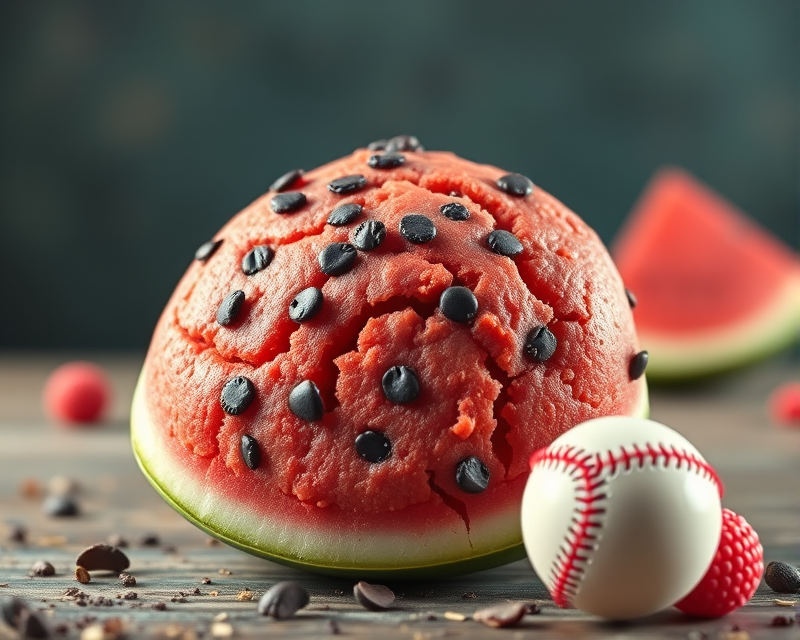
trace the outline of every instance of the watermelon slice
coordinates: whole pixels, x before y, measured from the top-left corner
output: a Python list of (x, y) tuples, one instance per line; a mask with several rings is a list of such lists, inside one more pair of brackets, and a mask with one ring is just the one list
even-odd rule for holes
[(654, 381), (682, 381), (724, 372), (758, 360), (783, 349), (797, 339), (800, 326), (800, 261), (795, 253), (689, 174), (679, 169), (670, 168), (659, 171), (653, 178), (614, 243), (612, 253), (623, 280), (638, 302), (634, 314), (640, 340), (650, 355), (648, 378)]
[(523, 557), (519, 509), (531, 453), (579, 422), (606, 414), (646, 415), (645, 355), (639, 348), (623, 284), (599, 238), (576, 215), (524, 177), (439, 152), (425, 152), (412, 137), (383, 142), (310, 172), (292, 171), (276, 181), (268, 193), (234, 217), (211, 241), (201, 247), (158, 322), (137, 388), (132, 411), (132, 442), (138, 462), (153, 485), (177, 510), (213, 536), (256, 555), (304, 569), (357, 577), (439, 575), (480, 569)]

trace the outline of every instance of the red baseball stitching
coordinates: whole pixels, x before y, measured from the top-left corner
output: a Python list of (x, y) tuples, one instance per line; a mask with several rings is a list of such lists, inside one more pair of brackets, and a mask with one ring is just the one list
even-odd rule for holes
[[(571, 530), (551, 568), (552, 597), (559, 607), (568, 607), (575, 596), (583, 573), (583, 565), (594, 548), (593, 542), (598, 536), (589, 529), (601, 527), (605, 509), (594, 503), (607, 497), (602, 490), (608, 478), (621, 469), (625, 472), (629, 471), (635, 463), (640, 470), (646, 463), (657, 464), (660, 458), (664, 468), (674, 461), (678, 470), (685, 463), (689, 469), (714, 482), (721, 497), (723, 493), (722, 483), (713, 468), (706, 462), (692, 453), (659, 444), (655, 446), (648, 444), (644, 450), (634, 443), (631, 453), (623, 447), (617, 457), (609, 450), (605, 459), (601, 453), (593, 454), (568, 444), (553, 450), (544, 447), (533, 454), (530, 461), (531, 470), (540, 465), (552, 468), (562, 463), (576, 484), (578, 506), (574, 512)], [(604, 471), (610, 471), (605, 477), (600, 477)]]

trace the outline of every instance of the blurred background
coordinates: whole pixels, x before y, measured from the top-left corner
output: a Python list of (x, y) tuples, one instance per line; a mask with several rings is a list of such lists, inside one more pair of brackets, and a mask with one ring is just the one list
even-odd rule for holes
[(3, 0), (0, 11), (0, 350), (61, 349), (145, 350), (158, 315), (197, 248), (281, 174), (295, 167), (311, 168), (344, 155), (374, 139), (404, 133), (417, 135), (428, 149), (449, 149), (464, 157), (525, 174), (573, 208), (609, 242), (654, 170), (665, 163), (686, 167), (794, 248), (800, 242), (800, 3), (795, 0), (666, 0), (476, 1), (460, 0), (237, 2), (72, 2)]

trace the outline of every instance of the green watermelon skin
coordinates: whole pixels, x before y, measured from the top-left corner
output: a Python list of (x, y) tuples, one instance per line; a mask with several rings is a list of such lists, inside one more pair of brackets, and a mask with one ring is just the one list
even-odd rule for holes
[[(296, 210), (276, 214), (273, 190), (236, 215), (218, 234), (216, 251), (192, 263), (160, 318), (141, 374), (132, 411), (132, 447), (143, 472), (170, 504), (209, 534), (253, 554), (296, 567), (332, 575), (402, 577), (446, 575), (485, 568), (523, 557), (519, 511), (531, 453), (581, 421), (608, 414), (647, 415), (647, 387), (644, 377), (630, 378), (630, 362), (640, 350), (622, 281), (600, 239), (569, 209), (537, 186), (518, 194), (501, 187), (507, 172), (445, 153), (404, 150), (405, 163), (390, 169), (369, 166), (373, 151), (364, 150), (300, 176), (285, 193), (303, 193), (305, 200)], [(366, 220), (383, 222), (386, 234), (378, 246), (358, 251), (350, 270), (332, 275), (322, 271), (320, 258), (332, 243), (357, 243), (358, 225)], [(396, 366), (410, 367), (419, 381), (419, 395), (404, 403), (391, 400), (382, 386), (383, 377)], [(444, 315), (442, 293), (455, 286), (469, 289), (477, 302), (478, 312), (463, 322)], [(254, 392), (250, 403), (236, 414), (227, 411), (220, 399), (228, 381), (247, 377)], [(383, 434), (391, 443), (391, 454), (383, 461), (368, 460), (356, 451), (356, 439), (367, 430)], [(288, 316), (294, 298), (308, 287), (318, 287), (324, 301), (315, 316), (298, 323)], [(318, 390), (322, 414), (299, 416), (289, 401), (294, 388), (310, 380)], [(488, 473), (488, 484), (476, 491), (459, 481), (457, 468), (466, 458), (479, 458)], [(524, 351), (536, 327), (548, 327), (558, 346), (540, 362)], [(251, 250), (269, 245), (273, 260), (257, 273), (245, 274), (241, 266)], [(363, 208), (358, 218), (342, 226), (327, 223), (332, 211), (350, 203)], [(406, 215), (423, 215), (436, 229), (434, 238), (408, 233)], [(233, 291), (244, 292), (241, 308), (221, 325), (220, 309)], [(243, 435), (257, 441), (261, 461), (252, 468), (241, 452)], [(360, 174), (364, 184), (345, 194), (330, 189), (338, 178)], [(504, 246), (493, 245), (489, 235), (500, 229), (517, 240), (522, 251), (504, 235)], [(469, 217), (448, 217), (442, 210), (457, 203)]]

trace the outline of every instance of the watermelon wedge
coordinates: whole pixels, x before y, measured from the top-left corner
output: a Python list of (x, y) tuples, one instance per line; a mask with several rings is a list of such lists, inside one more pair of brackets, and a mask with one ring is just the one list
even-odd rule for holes
[(640, 341), (650, 355), (648, 378), (652, 381), (675, 382), (722, 373), (761, 359), (784, 348), (797, 339), (800, 328), (800, 260), (794, 252), (688, 173), (675, 167), (660, 171), (654, 176), (612, 245), (612, 255), (626, 285), (638, 301), (634, 314)]

